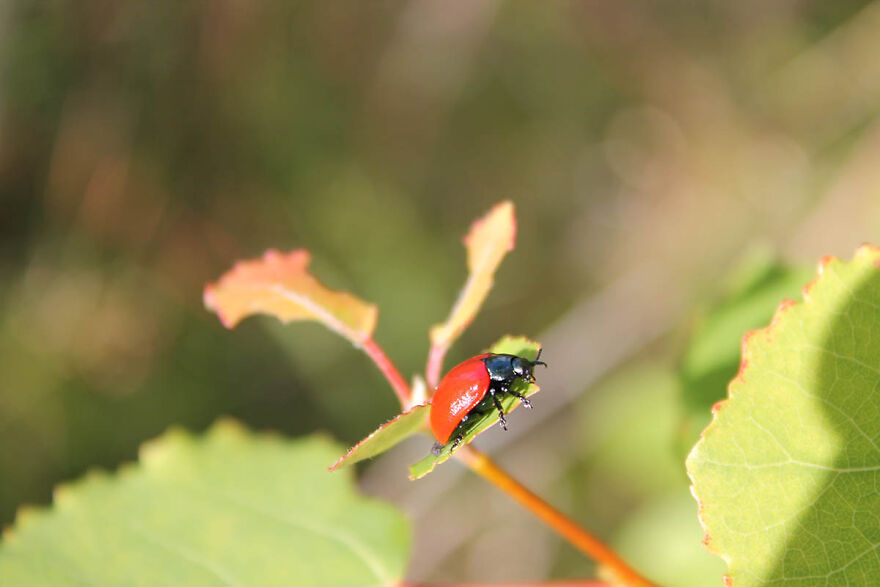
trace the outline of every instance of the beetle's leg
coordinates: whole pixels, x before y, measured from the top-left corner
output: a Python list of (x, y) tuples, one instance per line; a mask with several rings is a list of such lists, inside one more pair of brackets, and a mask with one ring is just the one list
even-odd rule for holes
[(514, 396), (518, 398), (523, 406), (527, 408), (531, 409), (532, 407), (530, 400), (518, 392), (507, 390), (507, 393)]
[[(458, 433), (453, 440), (451, 451), (455, 449), (462, 442), (464, 435), (463, 430), (463, 426), (469, 418), (470, 414), (465, 414), (462, 418), (457, 426), (453, 431), (453, 434)], [(436, 441), (432, 448), (432, 454), (435, 456), (439, 456), (442, 450), (445, 445)]]
[(492, 398), (492, 400), (499, 414), (499, 421), (502, 427), (505, 431), (508, 429), (506, 419), (499, 398), (498, 398), (494, 389), (490, 387), (489, 392)]
[(503, 385), (500, 387), (500, 391), (514, 396), (520, 399), (521, 403), (526, 407), (530, 409), (532, 408), (530, 401), (524, 396), (518, 392), (513, 391), (509, 389), (509, 385)]

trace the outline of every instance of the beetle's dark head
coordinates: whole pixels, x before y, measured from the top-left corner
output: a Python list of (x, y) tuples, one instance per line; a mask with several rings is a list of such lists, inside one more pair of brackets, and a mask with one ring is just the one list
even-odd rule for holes
[(535, 380), (533, 370), (536, 365), (548, 366), (545, 362), (539, 360), (541, 355), (542, 349), (539, 349), (538, 353), (534, 361), (530, 361), (522, 357), (514, 357), (512, 361), (512, 368), (515, 375), (528, 381), (534, 384)]

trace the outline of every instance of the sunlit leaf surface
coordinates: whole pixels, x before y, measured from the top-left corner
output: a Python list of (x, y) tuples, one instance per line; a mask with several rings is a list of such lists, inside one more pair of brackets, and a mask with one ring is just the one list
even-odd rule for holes
[(863, 246), (850, 263), (831, 258), (823, 260), (818, 278), (805, 290), (803, 303), (786, 302), (779, 307), (770, 327), (749, 334), (744, 342), (741, 371), (729, 386), (729, 399), (714, 408), (714, 418), (686, 462), (710, 549), (728, 561), (728, 574), (733, 585), (873, 585), (880, 573), (880, 395), (880, 250)]
[(464, 329), (473, 319), (492, 287), (495, 272), (506, 254), (514, 247), (516, 232), (516, 223), (513, 204), (508, 200), (497, 205), (483, 217), (475, 222), (464, 239), (467, 254), (468, 278), (446, 322), (431, 329), (430, 338), (433, 346), (448, 346)]
[[(533, 361), (542, 345), (523, 337), (512, 337), (508, 336), (501, 339), (489, 348), (489, 352), (503, 354), (512, 354), (524, 357)], [(453, 454), (451, 441), (445, 445), (438, 455), (430, 454), (410, 467), (410, 478), (416, 480), (430, 473), (439, 464), (449, 459)], [(479, 434), (488, 429), (499, 421), (497, 410), (482, 415), (473, 417), (475, 423), (464, 437), (460, 447), (470, 442)], [(527, 397), (541, 390), (537, 384), (530, 384), (519, 380), (510, 387)], [(513, 396), (507, 396), (500, 400), (506, 414), (521, 405), (519, 399)], [(534, 409), (540, 409), (540, 405), (533, 402)], [(540, 370), (535, 376), (540, 379)], [(548, 357), (541, 356), (543, 360)]]
[(409, 527), (403, 515), (389, 505), (357, 495), (349, 472), (327, 473), (326, 464), (339, 452), (339, 447), (319, 437), (291, 441), (274, 436), (255, 436), (229, 422), (216, 425), (204, 438), (174, 431), (144, 446), (138, 464), (126, 467), (116, 475), (95, 474), (56, 491), (52, 509), (24, 511), (0, 544), (0, 584), (5, 585), (396, 585), (403, 576), (409, 549)]
[(328, 289), (308, 272), (310, 256), (306, 250), (298, 249), (286, 254), (270, 249), (259, 259), (239, 262), (216, 283), (208, 285), (204, 291), (204, 305), (216, 313), (226, 327), (232, 328), (242, 319), (255, 314), (265, 314), (273, 316), (284, 322), (299, 320), (314, 320), (322, 323), (357, 344), (369, 340), (375, 327), (377, 316), (376, 307), (349, 294)]

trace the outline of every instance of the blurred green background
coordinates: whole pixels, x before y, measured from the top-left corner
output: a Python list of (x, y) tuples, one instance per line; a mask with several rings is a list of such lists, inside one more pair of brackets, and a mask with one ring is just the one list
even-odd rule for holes
[[(461, 238), (471, 221), (503, 198), (515, 201), (519, 219), (518, 246), (505, 262), (484, 311), (450, 353), (449, 366), (507, 333), (525, 333), (544, 342), (549, 364), (533, 413), (511, 415), (511, 433), (489, 432), (480, 443), (526, 482), (614, 544), (656, 580), (677, 585), (717, 584), (725, 565), (703, 551), (682, 461), (736, 365), (740, 334), (767, 321), (780, 295), (795, 296), (821, 254), (850, 255), (859, 242), (877, 240), (880, 222), (880, 4), (860, 2), (520, 2), (427, 0), (362, 2), (0, 1), (0, 496), (0, 525), (9, 524), (21, 503), (48, 503), (54, 484), (135, 458), (138, 445), (176, 423), (199, 431), (223, 414), (295, 436), (321, 429), (352, 443), (395, 413), (395, 399), (366, 358), (316, 324), (285, 327), (254, 318), (230, 333), (201, 307), (201, 289), (239, 258), (255, 257), (268, 247), (312, 249), (315, 274), (331, 287), (346, 289), (381, 306), (377, 338), (407, 376), (423, 370), (428, 327), (444, 318), (465, 276)], [(423, 438), (362, 469), (364, 490), (399, 503), (416, 522), (416, 548), (409, 575), (415, 581), (523, 581), (591, 574), (593, 566), (505, 497), (451, 463), (419, 483), (407, 482), (405, 465), (423, 455), (431, 443)]]

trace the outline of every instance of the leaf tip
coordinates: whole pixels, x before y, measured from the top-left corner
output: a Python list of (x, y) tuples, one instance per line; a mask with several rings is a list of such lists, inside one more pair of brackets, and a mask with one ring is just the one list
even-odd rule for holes
[[(428, 414), (429, 402), (415, 405), (384, 423), (352, 447), (327, 469), (333, 471), (379, 455), (417, 432), (425, 425)], [(385, 443), (379, 445), (375, 443)]]
[(345, 463), (347, 459), (354, 449), (356, 447), (352, 447), (348, 452), (341, 456), (331, 465), (326, 469), (331, 472), (335, 471), (339, 468)]
[(366, 309), (360, 331), (360, 343), (362, 344), (371, 339), (375, 330), (378, 320), (378, 306), (375, 304), (366, 303)]
[(362, 459), (352, 459), (356, 452), (370, 437), (365, 438), (353, 446), (336, 460), (333, 464), (327, 467), (328, 472), (334, 472), (341, 469), (346, 469)]
[(203, 304), (206, 309), (216, 314), (222, 325), (227, 329), (231, 329), (236, 325), (235, 321), (229, 319), (222, 310), (218, 302), (216, 294), (216, 283), (209, 283), (204, 287), (203, 294)]
[(444, 462), (449, 458), (448, 455), (447, 457), (436, 461), (422, 467), (422, 461), (416, 463), (410, 466), (408, 477), (409, 481), (414, 481), (422, 479), (434, 470), (436, 466)]
[(505, 246), (505, 251), (510, 251), (514, 249), (517, 230), (517, 224), (515, 214), (515, 208), (513, 202), (509, 200), (505, 200), (495, 205), (484, 215), (473, 222), (468, 232), (463, 238), (463, 242), (466, 247), (470, 247), (476, 238), (477, 239), (485, 227), (492, 225), (494, 230), (507, 230), (508, 236)]

